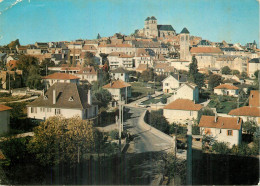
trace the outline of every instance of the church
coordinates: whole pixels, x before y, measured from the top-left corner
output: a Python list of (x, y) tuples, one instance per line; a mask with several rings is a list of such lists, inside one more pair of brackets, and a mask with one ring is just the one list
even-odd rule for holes
[(145, 20), (144, 28), (141, 30), (139, 30), (139, 33), (148, 38), (163, 37), (163, 38), (175, 36), (176, 34), (176, 32), (172, 26), (173, 25), (158, 25), (157, 23), (157, 19), (153, 16), (151, 17), (147, 17)]

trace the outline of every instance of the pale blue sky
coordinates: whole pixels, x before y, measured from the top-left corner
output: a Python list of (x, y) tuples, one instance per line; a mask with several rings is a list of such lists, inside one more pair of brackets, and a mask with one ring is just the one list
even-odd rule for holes
[(213, 41), (219, 41), (226, 40), (227, 42), (240, 43), (244, 44), (248, 42), (259, 41), (259, 3), (255, 0), (0, 0), (0, 45), (4, 45), (19, 37), (21, 44), (27, 44), (36, 42), (61, 41), (67, 40), (68, 41), (78, 39), (95, 39), (98, 33), (102, 36), (110, 36), (117, 32), (125, 34), (129, 34), (133, 33), (135, 29), (143, 28), (145, 18), (149, 16), (155, 16), (158, 20), (158, 24), (171, 24), (179, 34), (183, 27), (187, 27), (191, 34)]

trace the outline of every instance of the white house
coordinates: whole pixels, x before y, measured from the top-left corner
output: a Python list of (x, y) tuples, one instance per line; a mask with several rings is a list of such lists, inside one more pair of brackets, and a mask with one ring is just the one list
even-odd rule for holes
[(97, 81), (101, 78), (102, 74), (97, 71), (99, 70), (94, 70), (96, 69), (92, 66), (86, 66), (88, 67), (84, 67), (79, 71), (75, 74), (74, 75), (78, 77), (79, 77), (81, 82), (88, 81), (90, 83), (94, 82), (92, 81)]
[(255, 71), (260, 70), (260, 58), (253, 58), (255, 59), (251, 59), (248, 63), (247, 72), (248, 76), (252, 78), (252, 77), (256, 77), (254, 75)]
[(86, 89), (82, 86), (75, 83), (56, 83), (50, 87), (46, 93), (27, 105), (27, 117), (42, 120), (44, 120), (52, 116), (61, 115), (67, 118), (70, 118), (77, 115), (83, 119), (89, 119), (95, 117), (98, 113), (98, 106), (92, 104), (92, 100), (91, 91)]
[(237, 97), (239, 92), (238, 91), (239, 88), (235, 86), (227, 84), (222, 84), (214, 88), (214, 93), (218, 95), (225, 95)]
[(255, 90), (251, 90), (250, 92), (249, 101), (249, 106), (245, 106), (235, 109), (232, 110), (227, 114), (233, 116), (233, 117), (237, 117), (238, 116), (242, 118), (244, 122), (247, 121), (255, 121), (259, 126), (260, 124), (260, 95), (259, 91)]
[(74, 75), (73, 75), (66, 73), (54, 73), (52, 74), (51, 74), (42, 78), (43, 79), (45, 84), (47, 84), (48, 87), (54, 85), (56, 83), (79, 83), (79, 80), (80, 78)]
[(238, 145), (241, 143), (242, 135), (242, 124), (243, 120), (241, 118), (237, 117), (225, 117), (209, 116), (203, 115), (200, 120), (199, 126), (200, 128), (201, 135), (209, 135), (213, 137), (216, 140), (220, 142), (225, 142), (229, 143), (230, 148), (234, 145)]
[(187, 77), (185, 75), (173, 74), (174, 75), (170, 75), (162, 81), (163, 85), (163, 92), (166, 93), (172, 93), (184, 83), (187, 81)]
[(111, 70), (110, 73), (112, 79), (117, 80), (121, 80), (125, 82), (129, 82), (129, 76), (128, 71), (121, 67), (118, 68), (114, 70)]
[(6, 132), (8, 132), (10, 124), (10, 110), (13, 108), (4, 105), (0, 105), (0, 134), (2, 134)]
[(199, 111), (203, 108), (203, 106), (199, 104), (195, 104), (193, 101), (186, 99), (177, 99), (164, 107), (163, 110), (163, 114), (165, 118), (170, 122), (168, 123), (174, 123), (172, 122), (180, 123), (184, 124), (188, 122), (188, 121), (192, 121), (193, 119), (197, 119)]
[(199, 90), (197, 85), (193, 83), (188, 82), (190, 83), (185, 83), (180, 86), (169, 99), (171, 101), (178, 99), (187, 99), (197, 102), (199, 101)]
[(126, 54), (122, 52), (114, 52), (110, 53), (108, 57), (107, 56), (109, 63), (109, 65), (111, 69), (116, 69), (120, 67), (122, 67), (126, 69), (133, 69), (133, 68), (135, 65), (133, 56), (131, 55)]
[(131, 96), (131, 86), (130, 84), (125, 82), (121, 80), (117, 80), (117, 81), (110, 82), (109, 84), (103, 86), (103, 88), (108, 90), (111, 94), (113, 98), (113, 100), (117, 101), (124, 100), (125, 100), (127, 94), (127, 98), (130, 98)]

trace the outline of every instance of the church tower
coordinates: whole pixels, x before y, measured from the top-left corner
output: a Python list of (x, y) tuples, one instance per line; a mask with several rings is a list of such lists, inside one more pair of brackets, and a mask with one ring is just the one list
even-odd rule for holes
[(144, 35), (149, 38), (153, 38), (158, 36), (157, 20), (154, 16), (150, 17), (147, 17), (145, 20)]
[(183, 28), (183, 29), (180, 34), (180, 59), (183, 60), (190, 60), (190, 53), (189, 49), (190, 43), (190, 39), (189, 30), (188, 32), (187, 28)]

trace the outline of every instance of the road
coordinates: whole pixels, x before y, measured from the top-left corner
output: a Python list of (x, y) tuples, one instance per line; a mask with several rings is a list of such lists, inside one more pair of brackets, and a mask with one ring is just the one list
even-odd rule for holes
[(155, 135), (148, 130), (144, 129), (139, 123), (139, 118), (141, 115), (145, 110), (140, 108), (126, 107), (126, 112), (124, 112), (124, 128), (131, 133), (130, 134), (134, 136), (133, 145), (133, 153), (141, 153), (155, 151), (163, 151), (168, 149), (171, 148), (171, 144), (167, 141), (166, 141)]

